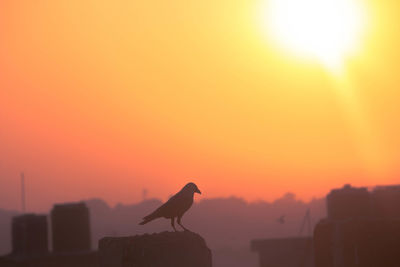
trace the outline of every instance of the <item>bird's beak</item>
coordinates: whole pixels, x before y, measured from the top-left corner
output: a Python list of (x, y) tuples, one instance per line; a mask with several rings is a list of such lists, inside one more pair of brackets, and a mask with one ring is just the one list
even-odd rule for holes
[(201, 194), (201, 191), (198, 189), (196, 189), (195, 192)]

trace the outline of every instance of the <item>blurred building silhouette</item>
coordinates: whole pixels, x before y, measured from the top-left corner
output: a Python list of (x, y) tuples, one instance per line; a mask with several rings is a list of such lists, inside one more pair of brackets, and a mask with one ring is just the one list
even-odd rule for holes
[(370, 215), (370, 207), (371, 209), (370, 200), (370, 194), (366, 188), (355, 188), (345, 184), (344, 188), (331, 190), (326, 199), (327, 203), (327, 211), (328, 219), (333, 220), (341, 220), (354, 217), (366, 217)]
[(400, 219), (400, 186), (396, 185), (397, 186), (379, 186), (374, 189), (371, 194), (371, 211), (373, 216), (377, 218), (396, 219)]
[(260, 267), (312, 267), (314, 258), (313, 253), (312, 237), (295, 237), (293, 238), (267, 239), (261, 240), (253, 240), (251, 244), (251, 249), (258, 252), (259, 254)]
[(53, 251), (49, 253), (48, 246), (48, 231), (47, 216), (30, 214), (14, 217), (12, 223), (12, 253), (0, 258), (0, 267), (98, 267), (97, 251), (90, 251), (90, 228), (89, 211), (84, 203), (72, 203), (70, 204), (59, 204), (54, 206), (51, 215), (51, 219), (53, 247)]
[(91, 247), (90, 226), (89, 211), (85, 203), (75, 203), (71, 204), (61, 204), (55, 205), (51, 212), (52, 235), (53, 247), (53, 252), (66, 252), (85, 251), (89, 251)]
[(13, 218), (12, 223), (12, 253), (18, 255), (37, 255), (44, 254), (48, 252), (48, 238), (47, 217), (44, 215), (27, 214), (25, 215), (17, 216)]
[(328, 217), (317, 224), (314, 230), (315, 262), (317, 267), (351, 267), (355, 266), (360, 267), (371, 267), (380, 266), (391, 267), (400, 266), (400, 186), (375, 187), (371, 192), (366, 188), (355, 188), (347, 185), (340, 189), (333, 189), (327, 197)]

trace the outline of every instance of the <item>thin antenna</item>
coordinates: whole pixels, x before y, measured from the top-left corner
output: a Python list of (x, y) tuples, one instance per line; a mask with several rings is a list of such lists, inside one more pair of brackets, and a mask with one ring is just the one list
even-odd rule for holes
[(25, 202), (25, 176), (23, 172), (21, 172), (21, 201), (22, 209), (22, 213), (25, 213), (26, 209)]
[(308, 208), (301, 224), (300, 230), (298, 235), (301, 236), (303, 232), (305, 227), (307, 227), (308, 233), (307, 233), (310, 237), (312, 234), (312, 223), (311, 218), (310, 209)]

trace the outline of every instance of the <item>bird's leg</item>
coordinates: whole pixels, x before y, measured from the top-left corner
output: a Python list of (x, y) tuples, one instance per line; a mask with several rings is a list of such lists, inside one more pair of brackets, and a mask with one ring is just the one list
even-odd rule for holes
[(190, 231), (188, 229), (184, 227), (181, 223), (181, 217), (178, 217), (177, 219), (177, 223), (186, 231)]
[(176, 233), (177, 231), (175, 227), (175, 217), (172, 217), (171, 220), (171, 225), (173, 228)]

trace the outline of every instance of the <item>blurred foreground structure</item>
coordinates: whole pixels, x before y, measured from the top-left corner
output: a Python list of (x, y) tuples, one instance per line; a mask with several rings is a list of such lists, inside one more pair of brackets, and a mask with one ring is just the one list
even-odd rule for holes
[(259, 252), (260, 267), (313, 267), (313, 252), (312, 237), (295, 237), (293, 238), (270, 239), (260, 240), (253, 240), (251, 244), (251, 250)]
[(375, 187), (371, 192), (366, 188), (355, 188), (347, 185), (340, 189), (336, 189), (331, 191), (327, 198), (328, 217), (317, 224), (314, 230), (315, 263), (317, 267), (377, 267), (381, 266), (390, 267), (400, 267), (400, 186)]
[(378, 186), (370, 190), (364, 187), (357, 188), (346, 185), (342, 188), (332, 190), (326, 197), (327, 211), (327, 218), (323, 219), (315, 226), (313, 237), (253, 240), (251, 244), (251, 250), (259, 252), (260, 267), (370, 267), (400, 267), (400, 186)]
[(148, 234), (130, 237), (105, 237), (99, 241), (99, 259), (100, 267), (126, 267), (130, 266), (141, 267), (212, 267), (212, 258), (211, 251), (207, 246), (204, 240), (199, 234), (187, 231), (182, 232), (165, 232), (149, 235)]
[[(312, 222), (310, 209), (307, 210), (303, 220), (298, 237), (281, 238), (257, 240), (253, 240), (251, 243), (251, 251), (257, 251), (259, 255), (259, 259), (260, 267), (313, 267), (314, 265), (313, 245), (312, 230)], [(308, 230), (305, 237), (302, 235), (305, 228)], [(279, 219), (278, 223), (282, 223)]]
[(13, 218), (12, 225), (12, 253), (4, 257), (0, 257), (0, 266), (5, 267), (98, 267), (97, 251), (91, 251), (90, 242), (90, 230), (89, 211), (84, 203), (72, 203), (70, 204), (55, 205), (51, 213), (51, 228), (53, 249), (50, 253), (48, 242), (48, 219), (46, 215), (27, 214), (19, 216)]
[(13, 218), (12, 223), (12, 248), (13, 254), (21, 256), (28, 255), (43, 254), (48, 253), (48, 230), (47, 219), (46, 215), (27, 214), (19, 216)]
[(84, 251), (90, 251), (91, 247), (90, 225), (89, 210), (84, 203), (76, 203), (72, 204), (55, 205), (51, 212), (52, 230), (53, 251), (60, 253), (68, 253)]

